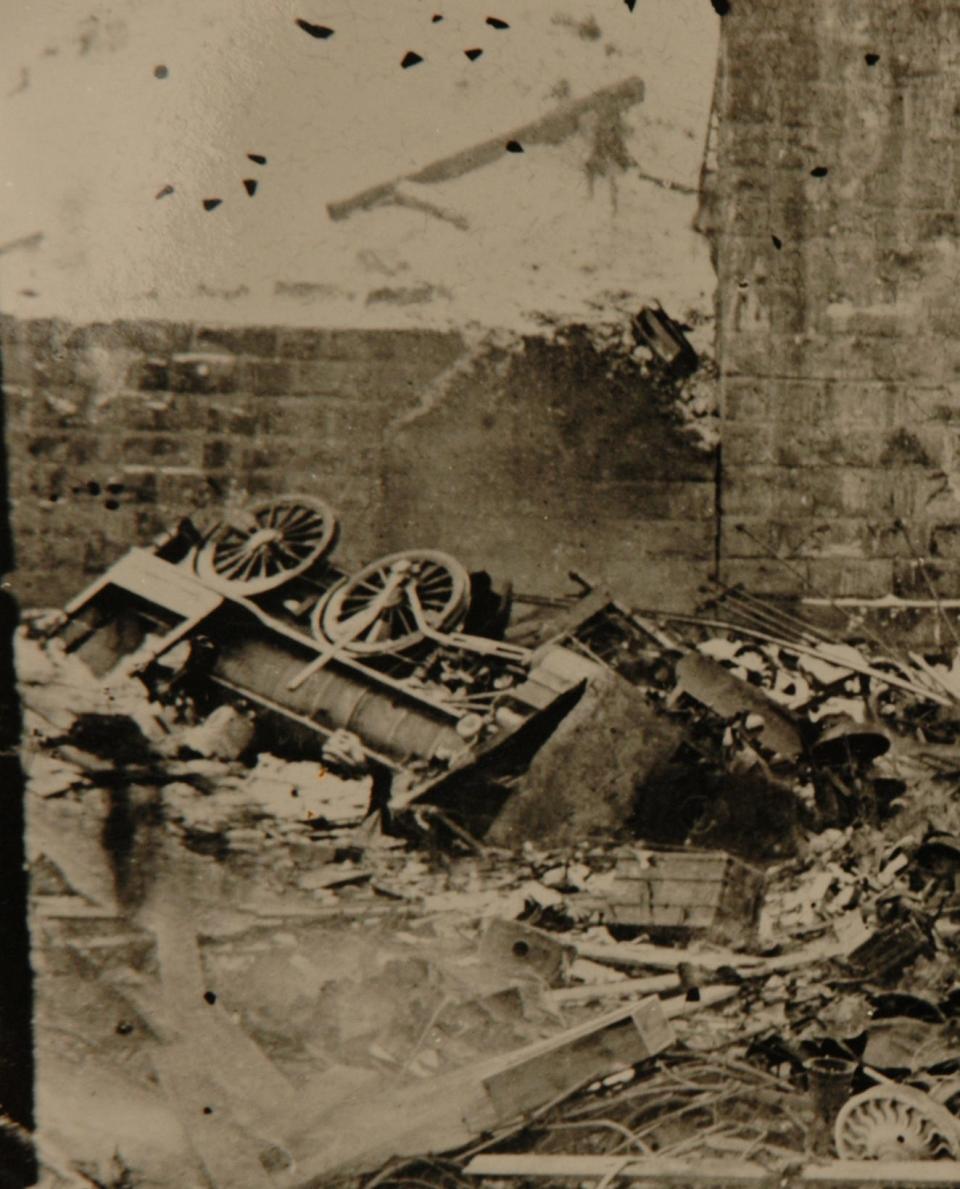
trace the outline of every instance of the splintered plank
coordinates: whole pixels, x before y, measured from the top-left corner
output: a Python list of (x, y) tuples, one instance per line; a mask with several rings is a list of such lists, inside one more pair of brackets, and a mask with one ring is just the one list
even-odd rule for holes
[(233, 1189), (236, 1185), (248, 1189), (276, 1189), (276, 1182), (267, 1174), (260, 1157), (264, 1147), (230, 1120), (230, 1109), (222, 1090), (207, 1072), (205, 1060), (189, 1040), (181, 1040), (159, 1049), (152, 1060), (160, 1085), (186, 1133), (194, 1153), (206, 1171), (215, 1189)]
[(292, 1086), (253, 1039), (232, 1021), (206, 983), (196, 936), (191, 927), (189, 913), (165, 910), (153, 913), (151, 920), (157, 946), (157, 956), (162, 982), (165, 1014), (180, 1036), (194, 1045), (210, 1073), (226, 1089), (236, 1120), (242, 1124), (275, 1130), (288, 1125), (300, 1107), (298, 1096)]
[(280, 1189), (288, 1183), (285, 1133), (299, 1105), (292, 1087), (253, 1040), (231, 1021), (206, 983), (190, 910), (172, 894), (167, 898), (157, 896), (141, 920), (154, 931), (162, 988), (160, 1011), (166, 1039), (153, 1058), (159, 1082), (187, 1132), (194, 1151), (217, 1189), (230, 1189), (234, 1186)]

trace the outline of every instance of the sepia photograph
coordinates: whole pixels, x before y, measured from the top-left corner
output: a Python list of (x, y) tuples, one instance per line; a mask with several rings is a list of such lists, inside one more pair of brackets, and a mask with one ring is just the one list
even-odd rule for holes
[(0, 377), (3, 441), (0, 948), (0, 1189), (608, 1189), (615, 1186), (960, 1186), (960, 2), (956, 0), (25, 0), (4, 0), (0, 53)]

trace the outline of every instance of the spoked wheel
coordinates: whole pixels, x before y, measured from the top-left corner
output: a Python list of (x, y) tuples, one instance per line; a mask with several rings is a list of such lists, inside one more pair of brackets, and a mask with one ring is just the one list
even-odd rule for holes
[(924, 1094), (906, 1086), (883, 1084), (874, 1087), (848, 1100), (838, 1114), (835, 1126), (835, 1139), (838, 1152), (842, 1159), (900, 1161), (942, 1159), (957, 1159), (960, 1155), (960, 1123), (950, 1112)]
[(452, 557), (438, 551), (412, 550), (388, 555), (372, 563), (331, 590), (329, 596), (315, 609), (312, 624), (314, 634), (320, 639), (341, 644), (348, 652), (370, 655), (395, 653), (408, 648), (423, 638), (407, 592), (412, 583), (428, 626), (437, 631), (453, 630), (463, 619), (469, 605), (469, 577), (464, 567)]
[(329, 550), (335, 541), (337, 524), (334, 512), (323, 501), (297, 495), (279, 497), (253, 504), (220, 525), (197, 553), (194, 563), (195, 573), (204, 582), (233, 594), (250, 595), (273, 589), (314, 566)]

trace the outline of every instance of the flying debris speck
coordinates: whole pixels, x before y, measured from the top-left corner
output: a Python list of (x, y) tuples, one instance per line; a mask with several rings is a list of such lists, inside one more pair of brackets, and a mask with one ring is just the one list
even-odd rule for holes
[(425, 60), (420, 55), (413, 51), (408, 51), (404, 56), (400, 65), (405, 69), (409, 68)]
[(504, 30), (510, 28), (508, 22), (496, 17), (488, 17), (486, 20), (486, 24), (497, 30)]
[(464, 51), (466, 57), (471, 61), (475, 61), (482, 56), (483, 50), (479, 48), (472, 48)]
[(262, 155), (254, 153), (248, 153), (247, 156), (249, 160), (260, 165), (267, 165), (267, 158)]
[(156, 199), (160, 199), (174, 193), (174, 187), (169, 184), (163, 186), (159, 192), (155, 196)]
[(211, 211), (217, 208), (222, 203), (222, 199), (218, 198), (209, 198), (203, 200), (202, 205), (206, 211)]
[(167, 66), (162, 64), (156, 65), (153, 72), (156, 79), (163, 79), (167, 78), (169, 74), (169, 70)]
[(514, 153), (520, 153), (524, 152), (523, 146), (517, 140), (509, 140), (506, 145), (506, 151)]
[(298, 17), (295, 22), (300, 28), (314, 38), (321, 39), (327, 39), (333, 35), (334, 30), (328, 27), (314, 24)]
[(432, 16), (432, 22), (437, 23), (443, 20), (443, 15), (438, 13)]
[(248, 195), (252, 197), (257, 192), (258, 182), (256, 179), (247, 178), (242, 181)]

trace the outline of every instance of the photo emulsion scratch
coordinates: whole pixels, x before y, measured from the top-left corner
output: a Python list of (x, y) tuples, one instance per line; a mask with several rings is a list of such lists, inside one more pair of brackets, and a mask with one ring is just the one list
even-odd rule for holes
[(0, 52), (0, 338), (7, 517), (2, 526), (3, 932), (0, 989), (0, 1189), (479, 1189), (614, 1185), (960, 1185), (960, 352), (957, 347), (960, 8), (948, 0), (550, 0), (163, 0), (6, 0)]

